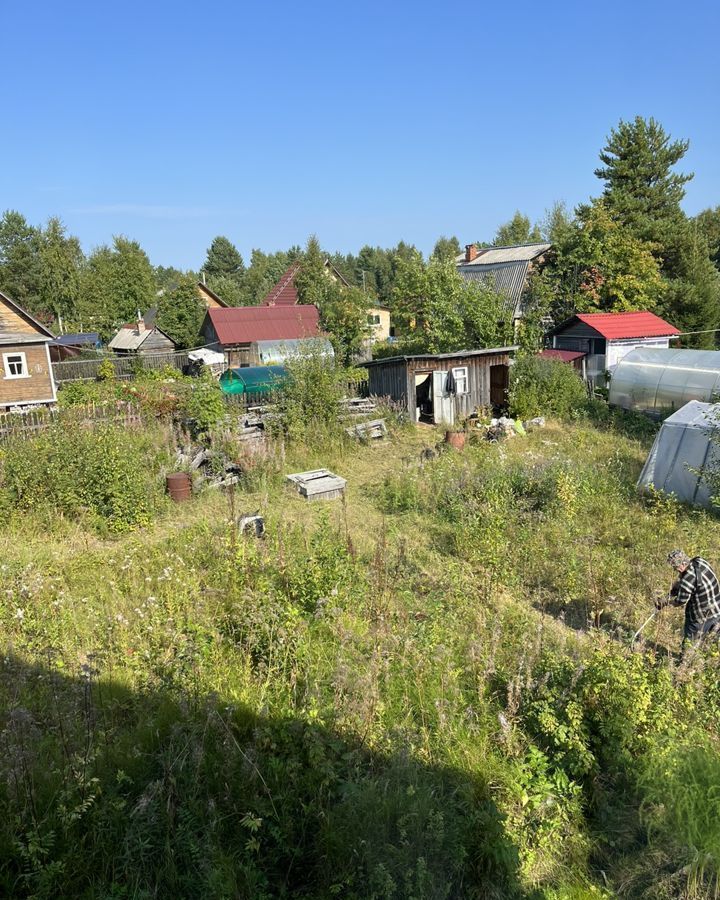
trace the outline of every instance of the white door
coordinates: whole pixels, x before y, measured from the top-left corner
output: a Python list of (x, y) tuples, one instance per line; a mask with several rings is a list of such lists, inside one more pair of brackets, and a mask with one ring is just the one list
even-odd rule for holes
[(448, 373), (445, 371), (434, 371), (432, 388), (433, 394), (433, 419), (436, 424), (454, 425), (454, 397), (447, 392), (446, 388)]

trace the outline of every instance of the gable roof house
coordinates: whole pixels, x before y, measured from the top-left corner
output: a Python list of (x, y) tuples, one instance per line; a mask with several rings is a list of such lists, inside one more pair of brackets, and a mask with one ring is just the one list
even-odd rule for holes
[(679, 336), (681, 332), (672, 325), (649, 311), (593, 313), (576, 314), (549, 331), (547, 339), (553, 350), (583, 354), (586, 377), (599, 385), (604, 385), (607, 373), (612, 373), (619, 362), (629, 353), (638, 348), (668, 349), (670, 337)]
[(228, 366), (234, 368), (250, 364), (251, 345), (259, 341), (281, 341), (320, 336), (318, 309), (313, 305), (297, 305), (283, 304), (275, 305), (240, 307), (231, 307), (223, 309), (212, 308), (208, 310), (201, 329), (205, 342), (210, 348), (224, 352)]
[[(262, 306), (294, 306), (299, 305), (299, 299), (295, 285), (295, 278), (302, 265), (301, 261), (295, 261), (288, 268), (276, 284), (268, 293), (262, 301)], [(391, 334), (390, 308), (377, 303), (370, 303), (367, 308), (369, 335), (367, 343), (371, 346), (374, 342), (387, 340)], [(329, 276), (346, 287), (351, 287), (345, 276), (328, 261), (324, 265)]]
[[(164, 332), (154, 324), (154, 311), (150, 310), (146, 317), (139, 315), (136, 322), (122, 326), (109, 343), (108, 348), (115, 353), (125, 355), (144, 355), (156, 353), (171, 353), (177, 349), (176, 343)], [(150, 322), (145, 321), (149, 318)]]
[(552, 245), (543, 241), (513, 246), (480, 248), (473, 244), (466, 245), (464, 253), (457, 256), (455, 261), (458, 273), (466, 280), (479, 282), (505, 298), (507, 311), (515, 325), (523, 316), (527, 300), (529, 277), (541, 267)]
[(56, 399), (56, 389), (48, 347), (54, 336), (50, 331), (5, 294), (0, 291), (0, 410), (33, 405), (54, 403)]
[(229, 304), (225, 302), (222, 298), (213, 291), (203, 282), (197, 282), (197, 288), (199, 296), (206, 308), (227, 308)]

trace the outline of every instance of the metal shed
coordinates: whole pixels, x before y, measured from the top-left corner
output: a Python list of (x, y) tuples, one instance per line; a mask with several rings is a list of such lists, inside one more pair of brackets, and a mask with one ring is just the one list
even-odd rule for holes
[(610, 386), (609, 399), (610, 404), (662, 418), (692, 400), (708, 402), (716, 399), (720, 393), (720, 352), (682, 349), (660, 349), (640, 348), (631, 352), (621, 360), (614, 371)]
[(402, 356), (376, 360), (362, 364), (368, 369), (368, 387), (370, 395), (388, 398), (405, 406), (412, 421), (452, 425), (468, 416), (479, 406), (502, 407), (506, 405), (511, 357), (517, 346), (476, 350), (464, 350), (451, 353)]

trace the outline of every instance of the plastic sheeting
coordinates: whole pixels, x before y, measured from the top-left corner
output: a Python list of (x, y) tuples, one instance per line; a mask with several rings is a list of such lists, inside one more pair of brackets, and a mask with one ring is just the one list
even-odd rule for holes
[(331, 342), (326, 338), (313, 337), (309, 338), (255, 341), (250, 346), (250, 359), (252, 364), (263, 365), (280, 365), (306, 352), (318, 353), (326, 359), (334, 359), (334, 351)]
[(720, 404), (711, 404), (692, 400), (664, 421), (658, 434), (636, 485), (641, 492), (651, 488), (674, 496), (682, 502), (709, 508), (712, 504), (711, 489), (703, 474), (711, 467), (717, 471), (720, 467)]
[(610, 404), (660, 417), (680, 408), (690, 400), (710, 402), (720, 396), (720, 351), (638, 348), (625, 356), (617, 365), (612, 376), (609, 394)]

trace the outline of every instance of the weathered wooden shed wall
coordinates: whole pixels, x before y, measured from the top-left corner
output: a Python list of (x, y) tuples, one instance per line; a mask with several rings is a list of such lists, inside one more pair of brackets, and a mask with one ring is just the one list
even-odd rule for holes
[[(509, 366), (513, 348), (498, 348), (497, 353), (492, 350), (462, 354), (443, 354), (435, 356), (418, 356), (375, 361), (367, 365), (369, 394), (388, 398), (405, 405), (411, 417), (415, 421), (416, 403), (416, 376), (438, 372), (448, 372), (453, 369), (468, 368), (468, 393), (454, 395), (455, 421), (469, 416), (477, 406), (491, 406), (491, 371), (494, 366)], [(495, 398), (495, 403), (502, 402)]]

